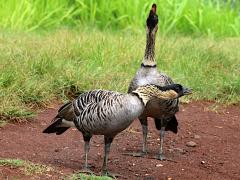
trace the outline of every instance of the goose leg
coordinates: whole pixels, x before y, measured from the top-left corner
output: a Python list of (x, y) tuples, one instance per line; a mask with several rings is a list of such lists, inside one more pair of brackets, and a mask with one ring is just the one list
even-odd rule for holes
[(80, 172), (93, 174), (93, 172), (89, 169), (88, 162), (88, 155), (90, 148), (90, 140), (92, 136), (92, 135), (87, 134), (83, 134), (85, 144), (84, 145), (84, 152), (85, 160), (84, 165), (82, 170), (80, 170)]
[(146, 119), (144, 123), (140, 123), (142, 124), (143, 138), (142, 151), (142, 155), (148, 154), (147, 153), (147, 140), (148, 128), (147, 121)]
[(160, 160), (164, 160), (173, 161), (172, 159), (167, 158), (164, 156), (163, 147), (165, 132), (166, 131), (168, 130), (173, 132), (176, 133), (177, 133), (177, 130), (178, 124), (177, 120), (175, 116), (173, 116), (169, 118), (163, 118), (159, 119), (155, 118), (154, 121), (155, 119), (155, 124), (156, 128), (160, 131), (160, 146), (159, 153), (156, 158), (156, 159)]
[(140, 152), (136, 152), (124, 153), (124, 155), (130, 155), (136, 157), (142, 157), (147, 154), (147, 141), (148, 127), (147, 118), (139, 118), (140, 122), (142, 126), (143, 139), (142, 144), (142, 151)]
[(166, 121), (168, 120), (164, 119), (161, 119), (163, 118), (159, 119), (156, 118), (154, 119), (156, 128), (157, 129), (160, 131), (160, 148), (158, 156), (156, 158), (160, 160), (165, 160), (165, 158), (163, 154), (163, 144), (164, 138), (166, 127)]
[(142, 126), (143, 139), (142, 144), (142, 152), (138, 153), (133, 153), (131, 154), (135, 157), (142, 157), (147, 154), (147, 141), (148, 127), (147, 118), (139, 118), (140, 121)]
[(112, 136), (111, 138), (105, 136), (104, 139), (105, 146), (104, 147), (104, 159), (102, 169), (102, 175), (107, 176), (109, 176), (115, 178), (115, 176), (111, 174), (108, 170), (107, 165), (108, 158), (110, 150), (110, 148), (111, 144), (113, 140)]
[(159, 155), (157, 159), (161, 160), (165, 160), (164, 154), (163, 151), (163, 144), (165, 132), (165, 126), (162, 126), (160, 132), (160, 146)]

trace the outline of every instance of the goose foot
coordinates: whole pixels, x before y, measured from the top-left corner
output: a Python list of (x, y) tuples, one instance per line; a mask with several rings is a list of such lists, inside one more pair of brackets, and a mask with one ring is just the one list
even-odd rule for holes
[(153, 158), (149, 158), (152, 159), (156, 159), (162, 161), (166, 161), (175, 162), (176, 164), (176, 161), (172, 159), (168, 158), (167, 158), (163, 155), (158, 155)]
[(156, 156), (156, 160), (157, 159), (161, 161), (163, 161), (167, 160), (165, 156), (162, 154), (158, 154), (160, 155)]

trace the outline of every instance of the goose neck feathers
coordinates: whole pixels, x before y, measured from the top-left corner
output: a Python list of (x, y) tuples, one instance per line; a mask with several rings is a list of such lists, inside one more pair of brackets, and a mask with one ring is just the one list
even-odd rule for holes
[(144, 85), (146, 86), (142, 86), (138, 87), (135, 91), (132, 92), (135, 94), (141, 99), (145, 106), (149, 100), (155, 97), (156, 98), (158, 98), (164, 100), (170, 99), (174, 99), (178, 97), (178, 93), (172, 89), (166, 87), (162, 87), (155, 85)]

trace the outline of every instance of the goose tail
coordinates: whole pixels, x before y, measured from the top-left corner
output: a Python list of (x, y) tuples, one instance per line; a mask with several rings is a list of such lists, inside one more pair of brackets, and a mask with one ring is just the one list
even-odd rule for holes
[(75, 127), (73, 120), (75, 116), (74, 110), (72, 104), (72, 102), (69, 102), (65, 104), (58, 110), (58, 112), (57, 116), (53, 119), (51, 123), (47, 128), (43, 130), (43, 133), (48, 133), (48, 134), (52, 133), (56, 133), (56, 135), (59, 135), (63, 133), (71, 127)]

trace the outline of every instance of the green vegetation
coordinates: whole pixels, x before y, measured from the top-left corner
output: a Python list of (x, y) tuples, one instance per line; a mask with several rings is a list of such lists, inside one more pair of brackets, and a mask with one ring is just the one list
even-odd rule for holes
[(0, 128), (4, 127), (7, 123), (6, 121), (0, 120)]
[[(14, 169), (18, 168), (23, 174), (27, 176), (40, 175), (45, 175), (52, 171), (54, 171), (54, 169), (45, 165), (32, 163), (32, 162), (19, 159), (0, 159), (0, 167), (3, 166), (7, 166), (13, 169)], [(105, 176), (86, 175), (81, 173), (75, 173), (73, 174), (72, 174), (62, 178), (62, 179), (69, 180), (79, 180), (77, 179), (86, 180), (111, 180), (112, 178)]]
[(20, 167), (24, 165), (22, 164), (26, 163), (22, 160), (16, 159), (0, 159), (0, 166), (10, 166), (12, 168), (16, 167)]
[(0, 159), (0, 166), (10, 166), (12, 168), (20, 168), (20, 170), (24, 171), (24, 175), (42, 174), (48, 172), (52, 170), (53, 169), (44, 165), (37, 164), (31, 163), (31, 162), (18, 159)]
[(70, 180), (81, 180), (79, 179), (84, 180), (112, 180), (112, 178), (105, 176), (96, 176), (92, 175), (94, 176), (87, 175), (80, 173), (77, 173), (73, 174), (65, 179)]
[(42, 29), (48, 29), (63, 26), (67, 26), (71, 27), (78, 26), (82, 27), (86, 25), (92, 27), (97, 27), (101, 29), (110, 28), (116, 30), (122, 29), (136, 31), (143, 28), (145, 23), (145, 19), (153, 2), (157, 3), (158, 7), (158, 12), (160, 19), (160, 31), (164, 34), (174, 34), (176, 33), (202, 35), (219, 36), (240, 36), (240, 18), (239, 14), (240, 8), (240, 2), (236, 0), (150, 0), (145, 0), (131, 1), (119, 0), (115, 1), (107, 0), (54, 0), (50, 1), (44, 0), (7, 0), (9, 1), (0, 0), (0, 28), (23, 30), (30, 31)]
[[(139, 67), (142, 59), (145, 46), (145, 33), (140, 33), (128, 34), (120, 32), (113, 33), (108, 31), (104, 32), (96, 30), (83, 29), (79, 30), (69, 30), (65, 29), (40, 35), (35, 33), (22, 33), (16, 34), (4, 32), (0, 33), (0, 111), (0, 117), (9, 119), (14, 118), (32, 117), (32, 107), (43, 106), (55, 99), (66, 101), (70, 95), (92, 89), (101, 88), (126, 92), (129, 83)], [(187, 97), (196, 100), (214, 100), (225, 103), (239, 103), (240, 99), (240, 50), (240, 38), (228, 38), (215, 40), (208, 38), (195, 38), (178, 36), (164, 37), (157, 36), (156, 49), (156, 53), (158, 64), (158, 69), (170, 75), (175, 81), (190, 87), (194, 89), (194, 94)]]

